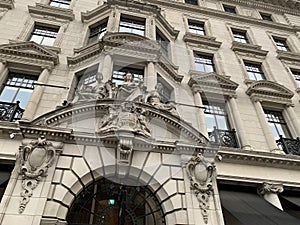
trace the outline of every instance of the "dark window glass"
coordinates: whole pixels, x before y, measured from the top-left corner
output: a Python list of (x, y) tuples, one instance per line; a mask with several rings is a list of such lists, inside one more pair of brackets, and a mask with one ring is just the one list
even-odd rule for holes
[(203, 35), (205, 35), (205, 32), (204, 23), (200, 23), (194, 22), (189, 21), (189, 32), (196, 34)]
[(281, 135), (285, 138), (291, 138), (291, 136), (287, 125), (282, 114), (282, 112), (278, 111), (264, 110), (266, 118), (268, 122), (274, 136), (276, 140), (280, 138), (279, 136)]
[(233, 35), (234, 39), (234, 41), (236, 41), (242, 43), (248, 43), (248, 41), (247, 36), (245, 31), (242, 31), (232, 30)]
[(298, 71), (292, 70), (292, 73), (296, 82), (298, 86), (299, 88), (300, 86), (300, 72)]
[(24, 109), (26, 107), (34, 88), (34, 83), (37, 79), (37, 77), (33, 76), (10, 72), (8, 76), (8, 78), (1, 93), (0, 97), (0, 101), (3, 102), (11, 103), (15, 103), (18, 101), (20, 102), (19, 106)]
[(264, 80), (265, 78), (264, 74), (261, 68), (261, 65), (257, 64), (247, 63), (245, 63), (245, 66), (250, 80)]
[(119, 86), (124, 80), (124, 75), (129, 72), (129, 73), (133, 74), (135, 82), (136, 81), (145, 79), (144, 78), (144, 69), (133, 68), (131, 67), (126, 67), (114, 66), (112, 77), (112, 82), (116, 84), (116, 86)]
[(229, 122), (228, 119), (228, 115), (226, 109), (225, 104), (220, 103), (203, 101), (203, 105), (205, 108), (204, 113), (208, 132), (212, 132), (214, 129), (214, 127), (221, 130), (230, 130)]
[(88, 39), (88, 43), (91, 43), (101, 39), (105, 34), (107, 30), (107, 19), (106, 21), (99, 23), (90, 27), (90, 31)]
[(224, 11), (227, 12), (236, 14), (236, 8), (234, 6), (224, 5), (223, 4)]
[(278, 50), (286, 51), (290, 51), (285, 39), (282, 39), (273, 37), (273, 39), (276, 45)]
[(156, 39), (157, 43), (161, 46), (162, 53), (166, 56), (168, 56), (169, 48), (169, 44), (170, 44), (169, 40), (162, 35), (159, 31), (156, 31)]
[(195, 67), (197, 71), (208, 72), (213, 72), (215, 71), (214, 67), (213, 60), (212, 56), (203, 55), (197, 54), (199, 53), (194, 53)]
[(194, 5), (198, 5), (198, 0), (185, 0), (185, 3)]
[(59, 28), (57, 28), (42, 26), (36, 25), (32, 33), (30, 40), (42, 45), (53, 46), (55, 40), (57, 36)]
[(173, 90), (172, 86), (167, 83), (160, 75), (157, 75), (157, 84), (161, 84), (163, 88), (160, 93), (161, 96), (163, 101), (166, 102), (172, 100), (172, 96)]
[(119, 32), (125, 32), (137, 34), (143, 36), (144, 36), (145, 28), (145, 23), (146, 22), (137, 20), (126, 18), (121, 17), (119, 28)]
[(79, 80), (78, 85), (79, 89), (81, 87), (85, 87), (85, 88), (89, 87), (91, 88), (95, 86), (96, 84), (96, 79), (98, 71), (98, 65), (95, 65), (80, 72), (78, 76), (79, 76), (78, 79)]
[(50, 3), (51, 7), (52, 6), (63, 8), (69, 8), (71, 1), (72, 0), (51, 0)]
[(268, 21), (273, 21), (272, 18), (271, 14), (261, 13), (260, 14), (262, 19)]
[(14, 165), (8, 164), (0, 164), (0, 201), (1, 201), (4, 194), (4, 193), (9, 181), (11, 173), (14, 167)]

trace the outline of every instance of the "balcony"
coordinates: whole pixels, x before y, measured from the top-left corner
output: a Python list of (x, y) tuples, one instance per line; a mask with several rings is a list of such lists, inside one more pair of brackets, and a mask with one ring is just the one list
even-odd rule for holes
[(13, 122), (17, 120), (20, 120), (23, 114), (24, 110), (25, 109), (20, 108), (19, 103), (21, 102), (17, 101), (18, 102), (14, 103), (0, 102), (0, 120), (3, 121)]
[(239, 146), (237, 140), (236, 132), (235, 129), (229, 130), (225, 130), (217, 129), (215, 126), (213, 131), (208, 133), (210, 142), (212, 145), (216, 145), (225, 147), (238, 148)]
[(284, 149), (282, 150), (287, 154), (297, 155), (300, 156), (300, 140), (298, 136), (296, 139), (283, 138), (281, 134), (280, 136), (280, 139), (276, 140), (276, 142), (280, 149)]

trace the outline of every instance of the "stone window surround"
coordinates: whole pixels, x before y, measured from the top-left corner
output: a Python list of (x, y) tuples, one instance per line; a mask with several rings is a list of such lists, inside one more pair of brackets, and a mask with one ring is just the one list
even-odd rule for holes
[[(220, 1), (217, 6), (219, 9), (227, 13), (229, 13), (225, 11), (224, 6), (227, 6), (235, 8), (235, 14), (239, 15), (240, 13), (239, 5), (232, 4), (227, 2)], [(233, 12), (232, 14), (234, 14)]]
[(288, 75), (290, 78), (294, 86), (296, 92), (299, 93), (300, 93), (300, 87), (295, 80), (294, 75), (292, 71), (297, 71), (297, 72), (299, 71), (300, 73), (300, 67), (298, 63), (293, 64), (295, 63), (282, 62), (283, 65), (288, 74)]
[(292, 35), (287, 33), (281, 32), (283, 33), (279, 33), (271, 31), (267, 31), (267, 34), (269, 38), (274, 46), (274, 51), (278, 51), (277, 45), (276, 44), (274, 40), (274, 38), (282, 39), (284, 40), (285, 38), (286, 43), (289, 48), (290, 51), (288, 52), (297, 53), (299, 52), (299, 50), (296, 44), (294, 43)]
[(211, 30), (211, 26), (209, 22), (209, 19), (205, 17), (196, 17), (186, 14), (183, 15), (185, 30), (186, 28), (186, 32), (190, 32), (189, 29), (189, 21), (195, 22), (196, 23), (200, 23), (204, 24), (205, 36), (209, 36), (212, 34)]
[(273, 14), (271, 13), (259, 10), (257, 10), (259, 17), (259, 19), (260, 17), (263, 21), (262, 14), (269, 15), (270, 15), (272, 21), (269, 22), (276, 22), (276, 21)]
[[(76, 0), (71, 0), (70, 3), (68, 10), (69, 9), (73, 9), (75, 5)], [(48, 5), (50, 5), (51, 0), (42, 0), (41, 3)]]

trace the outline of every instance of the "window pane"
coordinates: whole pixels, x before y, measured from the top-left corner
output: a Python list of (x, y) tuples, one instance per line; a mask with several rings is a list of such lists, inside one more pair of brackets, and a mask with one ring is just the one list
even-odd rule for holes
[(5, 102), (12, 102), (18, 89), (18, 88), (7, 86), (5, 86), (0, 96), (0, 101)]
[(14, 101), (15, 102), (20, 101), (20, 107), (24, 109), (25, 109), (27, 105), (33, 90), (31, 89), (20, 89)]
[(43, 36), (32, 35), (30, 41), (32, 41), (38, 44), (41, 44), (43, 39)]
[(205, 118), (207, 129), (208, 132), (212, 132), (217, 125), (215, 120), (214, 115), (206, 114), (205, 113)]
[(54, 44), (55, 39), (47, 37), (44, 37), (44, 38), (41, 44), (44, 45), (49, 46), (53, 46)]
[(218, 129), (225, 130), (229, 130), (226, 119), (226, 117), (218, 115), (216, 115), (217, 122), (218, 126)]

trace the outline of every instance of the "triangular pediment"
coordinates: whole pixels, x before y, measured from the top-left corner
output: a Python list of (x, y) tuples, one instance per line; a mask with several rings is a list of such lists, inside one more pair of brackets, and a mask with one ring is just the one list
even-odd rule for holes
[(57, 54), (46, 48), (34, 42), (19, 42), (17, 43), (12, 43), (8, 44), (0, 45), (0, 53), (4, 54), (5, 55), (11, 55), (28, 58), (33, 58), (42, 60), (51, 61), (55, 64), (59, 63), (58, 62), (58, 58)]
[(188, 83), (191, 88), (194, 85), (204, 86), (213, 87), (218, 87), (223, 89), (236, 90), (238, 86), (238, 84), (231, 80), (230, 79), (228, 76), (219, 75), (215, 73), (205, 73), (198, 74), (200, 73), (195, 74), (191, 73), (191, 77)]
[(246, 92), (249, 96), (258, 95), (262, 96), (263, 97), (273, 97), (271, 98), (278, 97), (287, 99), (291, 99), (293, 97), (294, 93), (290, 90), (282, 85), (271, 81), (263, 80), (261, 81), (257, 81), (251, 84), (249, 88), (248, 88)]

